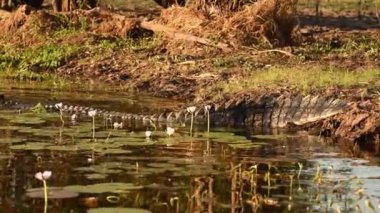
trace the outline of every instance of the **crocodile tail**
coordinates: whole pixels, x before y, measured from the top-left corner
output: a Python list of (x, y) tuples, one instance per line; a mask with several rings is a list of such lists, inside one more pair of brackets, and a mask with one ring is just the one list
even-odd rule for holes
[(268, 110), (271, 113), (270, 120), (266, 120), (263, 122), (266, 126), (275, 127), (284, 127), (291, 123), (297, 125), (303, 125), (309, 123), (315, 122), (324, 119), (342, 112), (347, 106), (347, 102), (343, 100), (331, 97), (319, 96), (303, 96), (298, 95), (291, 97), (281, 97), (277, 99), (272, 108)]

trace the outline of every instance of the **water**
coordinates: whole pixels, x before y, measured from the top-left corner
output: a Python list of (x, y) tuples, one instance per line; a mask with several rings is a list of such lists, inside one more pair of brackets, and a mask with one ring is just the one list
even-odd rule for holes
[[(152, 126), (129, 127), (117, 130), (107, 128), (101, 117), (96, 120), (95, 142), (92, 136), (93, 127), (91, 118), (82, 115), (76, 124), (72, 124), (68, 115), (64, 116), (65, 122), (63, 128), (58, 113), (37, 114), (5, 110), (0, 110), (0, 212), (44, 212), (44, 204), (42, 182), (34, 177), (35, 173), (47, 170), (52, 171), (52, 176), (47, 181), (49, 192), (48, 212), (142, 212), (142, 208), (154, 212), (355, 212), (360, 210), (364, 212), (379, 211), (380, 185), (380, 166), (374, 159), (356, 159), (348, 157), (337, 147), (325, 143), (319, 137), (302, 134), (292, 134), (264, 135), (259, 132), (251, 133), (243, 129), (234, 129), (223, 127), (213, 127), (210, 134), (205, 133), (203, 126), (196, 126), (194, 136), (189, 137), (189, 126), (175, 125), (176, 133), (169, 138), (164, 132), (165, 126), (157, 127), (156, 132)], [(51, 103), (60, 101), (127, 112), (157, 112), (163, 108), (172, 109), (179, 107), (180, 103), (169, 100), (129, 94), (87, 91), (71, 93), (61, 92), (53, 94), (47, 90), (3, 89), (0, 92), (19, 100), (36, 103), (42, 101)], [(152, 139), (146, 139), (144, 132), (148, 129), (154, 131)]]

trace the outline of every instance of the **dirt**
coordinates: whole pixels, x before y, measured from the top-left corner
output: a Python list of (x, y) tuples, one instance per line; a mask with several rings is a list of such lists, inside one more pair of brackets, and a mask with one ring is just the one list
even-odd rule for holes
[[(342, 68), (352, 72), (365, 69), (380, 67), (380, 47), (365, 46), (371, 42), (377, 41), (380, 36), (380, 25), (373, 16), (356, 19), (355, 14), (347, 12), (344, 17), (336, 13), (325, 11), (323, 16), (318, 19), (308, 10), (299, 10), (298, 17), (292, 1), (284, 1), (283, 7), (276, 7), (273, 0), (263, 1), (255, 7), (246, 7), (232, 15), (224, 16), (191, 8), (173, 7), (164, 10), (157, 16), (139, 11), (135, 13), (129, 11), (121, 13), (98, 8), (88, 11), (78, 10), (71, 12), (54, 14), (50, 9), (36, 11), (23, 5), (6, 18), (1, 20), (0, 42), (24, 48), (43, 45), (47, 38), (62, 28), (86, 29), (56, 40), (60, 44), (89, 44), (96, 43), (100, 40), (111, 41), (127, 38), (132, 39), (132, 43), (146, 40), (150, 45), (135, 49), (126, 47), (95, 54), (90, 51), (81, 52), (74, 57), (68, 57), (56, 70), (59, 74), (70, 78), (91, 79), (129, 87), (139, 91), (148, 91), (154, 95), (180, 99), (195, 102), (204, 102), (211, 101), (223, 103), (231, 103), (241, 101), (253, 101), (261, 94), (294, 94), (299, 92), (297, 88), (286, 86), (259, 89), (229, 94), (222, 93), (209, 86), (218, 82), (226, 82), (232, 79), (244, 78), (243, 68), (237, 61), (243, 59), (250, 62), (251, 69), (264, 70), (269, 66), (301, 67), (325, 64), (326, 66)], [(378, 97), (372, 93), (364, 98), (361, 94), (364, 86), (347, 90), (339, 88), (328, 88), (309, 92), (317, 94), (334, 94), (338, 97), (348, 98), (353, 102), (345, 114), (335, 116), (322, 123), (313, 124), (332, 136), (358, 142), (369, 141), (378, 143), (380, 128), (380, 109)], [(148, 19), (148, 23), (159, 26), (160, 32), (156, 33), (142, 27), (142, 23)], [(280, 52), (266, 53), (265, 50), (274, 48)], [(337, 51), (347, 47), (347, 54)], [(220, 65), (216, 66), (216, 61), (222, 61)], [(219, 44), (226, 45), (224, 50)], [(176, 31), (168, 33), (170, 28)]]

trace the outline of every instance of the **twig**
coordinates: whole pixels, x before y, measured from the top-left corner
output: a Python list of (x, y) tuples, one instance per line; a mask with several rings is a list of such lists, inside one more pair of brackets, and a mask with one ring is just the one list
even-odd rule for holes
[(253, 54), (260, 54), (272, 52), (276, 52), (281, 53), (285, 55), (290, 57), (294, 57), (295, 55), (287, 51), (276, 49), (269, 49), (271, 50), (266, 50), (253, 52)]
[(250, 50), (254, 50), (255, 51), (250, 53), (253, 55), (256, 55), (263, 54), (271, 52), (277, 52), (285, 55), (289, 57), (294, 57), (295, 55), (290, 52), (278, 49), (272, 49), (259, 51), (256, 49), (251, 47), (243, 46), (242, 48)]

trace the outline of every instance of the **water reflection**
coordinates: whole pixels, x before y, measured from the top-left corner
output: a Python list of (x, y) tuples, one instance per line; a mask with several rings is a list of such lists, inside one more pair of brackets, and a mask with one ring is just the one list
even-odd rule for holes
[[(176, 133), (170, 137), (165, 134), (166, 126), (158, 127), (149, 140), (146, 139), (144, 127), (133, 130), (132, 126), (116, 130), (106, 126), (102, 120), (96, 120), (96, 142), (92, 141), (93, 127), (91, 118), (83, 119), (74, 125), (65, 121), (63, 126), (59, 115), (30, 117), (33, 121), (23, 122), (24, 117), (16, 112), (0, 111), (0, 184), (1, 194), (0, 207), (2, 212), (42, 212), (44, 205), (43, 197), (30, 197), (30, 191), (41, 187), (41, 183), (33, 177), (37, 171), (51, 170), (54, 174), (48, 181), (54, 192), (60, 195), (60, 199), (50, 198), (47, 212), (82, 212), (101, 207), (122, 207), (147, 209), (153, 212), (324, 212), (349, 212), (378, 210), (380, 170), (377, 164), (364, 160), (345, 157), (338, 148), (324, 143), (317, 137), (303, 134), (299, 135), (260, 135), (263, 133), (247, 134), (246, 130), (211, 128), (210, 134), (205, 134), (204, 127), (194, 126), (194, 134), (189, 138), (189, 127), (177, 127)], [(63, 199), (65, 192), (77, 192), (80, 196), (67, 196)], [(70, 121), (70, 116), (63, 116), (66, 121)]]

